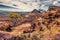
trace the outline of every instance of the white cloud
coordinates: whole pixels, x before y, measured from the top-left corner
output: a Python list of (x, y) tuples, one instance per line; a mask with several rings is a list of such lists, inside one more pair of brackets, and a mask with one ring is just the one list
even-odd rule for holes
[[(13, 10), (5, 8), (4, 9), (0, 8), (0, 10), (13, 11), (27, 11), (25, 12), (29, 11), (32, 11), (34, 9), (38, 9), (43, 8), (41, 9), (47, 10), (47, 7), (44, 5), (48, 3), (54, 4), (52, 5), (57, 5), (58, 3), (56, 2), (60, 0), (54, 0), (56, 1), (52, 0), (0, 0), (0, 2), (3, 2), (1, 3), (0, 4), (7, 6), (13, 7), (17, 9), (11, 9)], [(42, 4), (43, 2), (44, 4)], [(41, 3), (41, 7), (40, 5)], [(15, 5), (15, 6), (14, 7), (14, 5)]]
[[(0, 2), (4, 2), (2, 4), (6, 6), (8, 6), (13, 7), (18, 9), (22, 9), (22, 11), (32, 11), (34, 9), (38, 9), (38, 2), (32, 2), (32, 0), (18, 0), (20, 1), (16, 0), (7, 0), (3, 1), (5, 0), (0, 0)], [(12, 6), (15, 5), (17, 6)], [(29, 2), (28, 3), (28, 1), (29, 1)], [(25, 2), (25, 3), (24, 4), (24, 2)], [(26, 3), (28, 4), (25, 4)], [(14, 8), (14, 10), (15, 10), (15, 9)]]

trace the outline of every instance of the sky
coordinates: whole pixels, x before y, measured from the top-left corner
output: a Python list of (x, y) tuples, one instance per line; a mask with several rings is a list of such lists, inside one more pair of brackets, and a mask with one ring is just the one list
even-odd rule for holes
[(60, 0), (0, 0), (0, 10), (4, 11), (15, 12), (29, 12), (33, 10), (34, 9), (40, 10), (38, 9), (47, 10), (48, 8), (48, 7), (53, 5), (60, 6)]

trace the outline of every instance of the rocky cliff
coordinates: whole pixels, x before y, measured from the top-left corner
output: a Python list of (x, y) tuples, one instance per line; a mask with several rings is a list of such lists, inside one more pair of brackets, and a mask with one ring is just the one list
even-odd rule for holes
[[(2, 36), (0, 37), (1, 40), (5, 39), (4, 40), (60, 40), (60, 7), (57, 6), (50, 6), (48, 10), (42, 13), (40, 13), (39, 11), (36, 10), (34, 10), (28, 14), (27, 14), (21, 18), (20, 21), (17, 24), (19, 23), (19, 25), (15, 27), (11, 27), (10, 29), (12, 30), (9, 32), (5, 30), (4, 32), (1, 33), (0, 31), (0, 35)], [(6, 39), (4, 35), (6, 35), (7, 38)], [(12, 34), (16, 34), (14, 36)], [(11, 36), (11, 37), (8, 37), (8, 36)], [(4, 32), (6, 32), (5, 34)], [(8, 33), (9, 35), (7, 35)], [(10, 27), (10, 26), (9, 27)], [(2, 28), (2, 27), (1, 27)], [(10, 35), (11, 34), (11, 35)]]

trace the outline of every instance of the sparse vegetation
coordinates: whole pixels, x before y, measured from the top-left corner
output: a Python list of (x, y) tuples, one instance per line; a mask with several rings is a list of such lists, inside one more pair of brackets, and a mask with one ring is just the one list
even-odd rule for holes
[(13, 13), (9, 13), (8, 15), (11, 19), (11, 20), (14, 25), (15, 26), (16, 26), (18, 19), (22, 17), (22, 15), (21, 14)]

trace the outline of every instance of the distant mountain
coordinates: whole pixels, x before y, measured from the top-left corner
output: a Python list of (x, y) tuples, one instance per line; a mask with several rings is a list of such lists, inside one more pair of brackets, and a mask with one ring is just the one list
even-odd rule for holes
[(40, 13), (40, 11), (36, 9), (35, 9), (31, 12), (34, 13)]
[[(11, 12), (0, 10), (0, 14), (7, 14), (11, 13)], [(30, 12), (28, 12), (14, 12), (20, 14), (26, 14)]]

